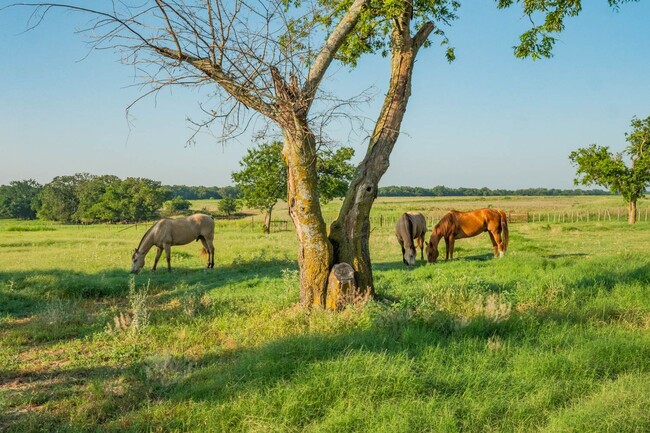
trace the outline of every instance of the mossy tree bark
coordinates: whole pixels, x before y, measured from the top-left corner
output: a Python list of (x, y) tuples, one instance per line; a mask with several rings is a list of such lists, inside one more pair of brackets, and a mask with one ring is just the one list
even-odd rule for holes
[(370, 226), (369, 214), (377, 194), (378, 183), (389, 167), (389, 157), (399, 136), (401, 125), (411, 93), (412, 77), (414, 64), (418, 51), (433, 30), (433, 23), (427, 23), (411, 38), (410, 31), (412, 10), (407, 9), (401, 17), (395, 21), (392, 34), (393, 47), (391, 57), (391, 69), (389, 87), (373, 133), (370, 139), (366, 155), (360, 164), (343, 203), (337, 219), (331, 226), (330, 239), (334, 248), (334, 263), (350, 263), (354, 269), (359, 291), (367, 297), (375, 297), (369, 246)]

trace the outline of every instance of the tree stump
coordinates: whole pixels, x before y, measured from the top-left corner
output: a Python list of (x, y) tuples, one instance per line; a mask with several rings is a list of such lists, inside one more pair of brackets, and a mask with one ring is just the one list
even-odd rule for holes
[(344, 263), (340, 263), (333, 266), (328, 278), (327, 294), (326, 299), (326, 309), (334, 311), (341, 309), (345, 305), (355, 302), (359, 293), (354, 275), (354, 270), (351, 265)]

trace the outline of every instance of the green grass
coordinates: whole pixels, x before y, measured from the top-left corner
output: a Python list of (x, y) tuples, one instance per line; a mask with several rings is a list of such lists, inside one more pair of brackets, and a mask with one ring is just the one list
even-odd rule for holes
[[(263, 236), (246, 218), (217, 222), (215, 270), (204, 270), (198, 244), (172, 248), (174, 272), (150, 272), (151, 255), (143, 272), (133, 277), (128, 274), (130, 253), (148, 226), (53, 226), (55, 230), (29, 230), (42, 223), (0, 220), (0, 431), (105, 431), (350, 432), (641, 432), (650, 430), (650, 271), (650, 224), (643, 221), (632, 227), (621, 221), (511, 224), (510, 250), (503, 260), (493, 260), (487, 235), (456, 242), (455, 261), (405, 268), (391, 226), (374, 227), (371, 239), (375, 281), (381, 300), (335, 314), (297, 309), (298, 288), (295, 235), (290, 231)], [(406, 210), (460, 205), (431, 199), (381, 199), (374, 213), (397, 214)], [(587, 209), (602, 197), (559, 198), (556, 205)], [(519, 199), (487, 198), (493, 206), (506, 208)], [(553, 208), (552, 200), (536, 199), (540, 210)], [(484, 200), (465, 201), (475, 207)]]

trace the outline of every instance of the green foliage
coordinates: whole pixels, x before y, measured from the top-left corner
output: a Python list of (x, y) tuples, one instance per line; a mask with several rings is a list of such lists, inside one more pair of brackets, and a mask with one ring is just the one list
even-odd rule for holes
[(55, 177), (52, 182), (44, 186), (41, 195), (41, 206), (38, 212), (38, 218), (66, 223), (93, 222), (131, 222), (149, 220), (155, 218), (164, 201), (167, 197), (167, 191), (162, 187), (160, 182), (142, 178), (129, 178), (122, 180), (115, 176), (96, 176), (85, 173), (68, 176)]
[(43, 187), (34, 180), (30, 179), (21, 181), (13, 181), (6, 185), (0, 185), (0, 217), (24, 219), (32, 219), (36, 218), (36, 212), (40, 206), (40, 193)]
[(228, 216), (232, 215), (232, 214), (237, 212), (240, 208), (240, 204), (238, 200), (230, 196), (226, 196), (218, 202), (218, 209), (223, 213)]
[(225, 187), (218, 187), (214, 186), (210, 187), (200, 186), (173, 185), (163, 187), (167, 190), (170, 197), (174, 197), (179, 196), (187, 200), (221, 199), (224, 196), (229, 195), (237, 198), (239, 195), (239, 191), (231, 186)]
[[(499, 9), (509, 8), (515, 4), (521, 4), (524, 14), (529, 17), (532, 27), (520, 36), (520, 44), (514, 47), (514, 55), (519, 58), (530, 58), (534, 60), (552, 57), (552, 51), (557, 39), (557, 35), (564, 30), (566, 18), (578, 16), (582, 9), (582, 0), (495, 0)], [(621, 4), (637, 0), (607, 0), (610, 6), (616, 8)]]
[[(568, 157), (577, 170), (577, 176), (574, 180), (575, 185), (598, 185), (608, 188), (615, 193), (620, 193), (628, 203), (633, 203), (645, 195), (646, 189), (650, 183), (650, 117), (641, 120), (634, 117), (631, 123), (633, 130), (625, 136), (630, 144), (622, 153), (612, 154), (607, 146), (599, 146), (595, 144), (572, 152)], [(631, 161), (631, 166), (626, 165), (623, 156), (628, 155)]]
[(79, 204), (79, 200), (76, 194), (76, 189), (79, 183), (88, 179), (90, 175), (85, 173), (68, 176), (57, 176), (49, 183), (44, 186), (41, 196), (41, 206), (37, 214), (39, 218), (67, 223), (77, 222), (75, 216)]
[(268, 211), (272, 209), (279, 199), (285, 199), (287, 195), (287, 169), (282, 156), (283, 143), (277, 141), (267, 144), (261, 144), (248, 150), (247, 153), (239, 163), (241, 170), (232, 173), (232, 179), (242, 194), (243, 199), (248, 207)]
[(77, 210), (75, 213), (76, 220), (82, 222), (92, 222), (103, 221), (104, 210), (103, 207), (103, 196), (109, 188), (122, 181), (116, 176), (107, 175), (105, 176), (90, 176), (83, 181), (77, 184), (75, 192), (78, 202)]
[(355, 172), (355, 167), (349, 162), (354, 155), (354, 150), (350, 147), (340, 147), (335, 150), (329, 149), (322, 149), (319, 153), (317, 163), (318, 186), (321, 202), (326, 203), (337, 197), (344, 197)]
[(191, 202), (188, 200), (186, 200), (180, 196), (176, 196), (176, 197), (169, 201), (165, 202), (164, 206), (164, 210), (166, 214), (172, 214), (176, 212), (184, 211), (189, 210), (191, 206)]
[[(412, 4), (412, 11), (409, 11), (409, 3), (402, 0), (371, 0), (369, 6), (363, 11), (359, 21), (354, 30), (337, 53), (337, 59), (354, 68), (362, 55), (378, 53), (386, 57), (395, 46), (391, 35), (396, 29), (394, 19), (405, 13), (410, 13), (412, 20), (412, 33), (416, 32), (429, 22), (434, 24), (433, 35), (437, 37), (448, 61), (452, 62), (455, 58), (454, 48), (449, 46), (450, 42), (444, 30), (458, 18), (459, 0), (415, 0)], [(515, 57), (538, 59), (552, 57), (552, 52), (559, 34), (564, 30), (566, 19), (577, 16), (582, 10), (582, 0), (495, 0), (498, 9), (506, 9), (520, 4), (523, 14), (527, 16), (531, 24), (530, 28), (520, 35), (518, 45), (513, 48)], [(325, 30), (325, 34), (336, 26), (354, 0), (337, 1), (331, 0), (317, 0), (320, 8), (313, 8), (311, 15), (289, 20), (286, 33), (282, 38), (298, 55), (308, 51), (306, 39), (311, 35), (318, 34), (320, 29)], [(622, 4), (639, 0), (608, 0), (609, 5), (616, 9)], [(299, 0), (284, 0), (287, 7), (293, 6), (300, 7), (303, 2)], [(308, 63), (312, 58), (305, 56), (304, 61)], [(430, 46), (432, 41), (428, 40), (423, 46)]]
[[(446, 48), (446, 58), (451, 61), (455, 58), (453, 48), (447, 46), (449, 42), (443, 28), (448, 25), (457, 18), (457, 11), (460, 6), (460, 2), (456, 0), (415, 0), (409, 13), (409, 3), (402, 0), (371, 0), (369, 6), (364, 9), (354, 30), (339, 49), (336, 55), (340, 61), (352, 67), (356, 66), (361, 56), (376, 53), (387, 56), (394, 47), (394, 42), (391, 36), (396, 29), (394, 19), (406, 13), (411, 16), (413, 28), (416, 32), (427, 23), (432, 21), (435, 25), (433, 34), (441, 39), (440, 45)], [(353, 0), (338, 1), (328, 0), (317, 0), (320, 9), (314, 8), (311, 15), (301, 17), (290, 22), (284, 39), (295, 44), (294, 51), (299, 52), (306, 44), (297, 42), (305, 39), (307, 35), (319, 34), (317, 30), (324, 29), (326, 33), (332, 30), (338, 23), (352, 4)], [(301, 0), (286, 0), (287, 5), (300, 6)], [(311, 58), (304, 58), (305, 62), (309, 62)], [(427, 40), (425, 46), (431, 45)]]
[[(287, 199), (287, 169), (282, 154), (283, 143), (277, 141), (267, 144), (261, 144), (249, 150), (240, 163), (241, 170), (232, 174), (232, 178), (241, 193), (247, 206), (265, 211), (270, 211), (279, 199)], [(326, 148), (319, 149), (317, 164), (318, 188), (321, 201), (326, 203), (336, 197), (344, 196), (356, 169), (348, 162), (354, 156), (354, 150), (349, 147), (341, 147), (334, 150)]]

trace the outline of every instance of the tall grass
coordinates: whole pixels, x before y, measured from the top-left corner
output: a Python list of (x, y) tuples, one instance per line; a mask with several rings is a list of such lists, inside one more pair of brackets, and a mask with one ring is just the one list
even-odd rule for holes
[[(296, 309), (298, 290), (295, 235), (289, 231), (265, 235), (240, 228), (237, 221), (224, 221), (216, 236), (216, 269), (206, 271), (197, 244), (172, 248), (173, 273), (150, 271), (150, 261), (140, 275), (128, 276), (129, 254), (148, 226), (124, 230), (113, 226), (66, 227), (40, 232), (1, 230), (17, 222), (0, 222), (0, 431), (118, 431), (339, 432), (343, 431), (528, 432), (638, 432), (650, 430), (650, 258), (647, 254), (650, 226), (608, 222), (511, 224), (510, 250), (504, 259), (493, 261), (490, 241), (485, 235), (456, 242), (456, 261), (406, 268), (391, 227), (375, 228), (370, 239), (379, 300), (334, 313)], [(394, 208), (393, 212), (422, 208), (423, 201), (380, 200), (378, 209)], [(114, 319), (121, 316), (132, 319), (118, 330)], [(137, 315), (142, 326), (134, 333), (131, 323)], [(589, 206), (588, 198), (573, 198), (579, 206)]]

